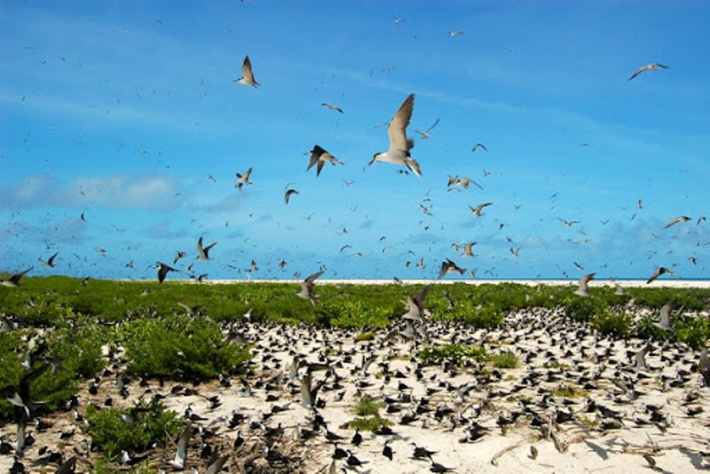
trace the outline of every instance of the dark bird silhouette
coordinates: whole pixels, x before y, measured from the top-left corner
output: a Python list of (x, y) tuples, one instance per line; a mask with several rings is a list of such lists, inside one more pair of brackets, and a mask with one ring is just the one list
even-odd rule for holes
[(157, 263), (158, 273), (158, 277), (159, 283), (162, 283), (165, 279), (168, 273), (171, 272), (176, 272), (177, 270), (164, 263), (160, 262)]
[(338, 164), (343, 165), (344, 163), (340, 161), (324, 149), (318, 145), (315, 145), (313, 149), (309, 152), (310, 158), (307, 170), (309, 170), (315, 165), (317, 165), (317, 176), (319, 176), (323, 167), (325, 162), (329, 162), (334, 165)]
[(7, 287), (16, 287), (20, 285), (20, 281), (22, 277), (35, 268), (33, 266), (23, 271), (12, 275), (8, 280), (3, 280), (0, 284)]
[(664, 267), (658, 267), (653, 273), (647, 281), (646, 284), (649, 284), (655, 280), (660, 276), (666, 273), (674, 274), (670, 270)]
[(198, 253), (197, 260), (209, 260), (209, 252), (218, 242), (214, 242), (206, 247), (203, 247), (203, 237), (201, 236), (198, 240), (196, 247)]

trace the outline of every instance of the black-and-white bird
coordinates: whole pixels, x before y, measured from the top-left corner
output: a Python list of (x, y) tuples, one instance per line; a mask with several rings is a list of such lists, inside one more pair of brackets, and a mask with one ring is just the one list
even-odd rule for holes
[(665, 69), (670, 69), (666, 66), (658, 63), (653, 62), (643, 66), (636, 70), (636, 72), (627, 80), (631, 81), (642, 73), (646, 71), (654, 71), (660, 69), (658, 68)]
[(319, 176), (323, 167), (326, 162), (329, 162), (334, 165), (338, 164), (343, 165), (345, 164), (334, 157), (334, 156), (318, 145), (315, 145), (313, 149), (309, 152), (310, 158), (307, 170), (309, 170), (315, 165), (317, 165), (317, 176)]
[(250, 167), (244, 174), (238, 173), (236, 173), (237, 180), (235, 184), (235, 186), (240, 192), (244, 186), (253, 184), (249, 179), (252, 172), (252, 167)]
[(234, 81), (244, 85), (250, 85), (254, 87), (261, 86), (255, 79), (252, 69), (252, 65), (248, 55), (247, 55), (243, 61), (242, 70), (242, 75), (244, 76)]
[(493, 204), (492, 202), (487, 202), (485, 203), (479, 204), (475, 207), (471, 206), (469, 206), (473, 215), (479, 217), (483, 215), (483, 209)]
[(440, 271), (438, 277), (440, 279), (448, 273), (457, 272), (461, 275), (465, 274), (466, 269), (458, 266), (450, 259), (447, 259), (441, 263)]
[(413, 110), (414, 94), (410, 94), (401, 105), (395, 114), (388, 127), (389, 147), (387, 151), (374, 154), (373, 158), (368, 165), (371, 165), (376, 162), (386, 162), (398, 165), (404, 165), (418, 176), (422, 174), (419, 164), (411, 157), (410, 152), (414, 145), (414, 141), (406, 137), (406, 129), (410, 122)]
[(589, 296), (588, 288), (588, 284), (594, 277), (595, 273), (590, 273), (581, 277), (578, 282), (578, 288), (575, 292), (577, 295), (586, 297)]
[(314, 281), (324, 273), (324, 269), (307, 277), (301, 284), (301, 291), (295, 294), (301, 298), (309, 300), (314, 306), (320, 297), (313, 293)]
[(342, 109), (338, 106), (334, 104), (327, 102), (320, 104), (330, 110), (337, 111), (337, 112), (344, 113)]
[(198, 253), (197, 260), (209, 260), (209, 251), (218, 243), (213, 241), (213, 243), (203, 248), (203, 237), (201, 236), (198, 240), (196, 247)]
[(473, 152), (475, 152), (478, 148), (485, 150), (483, 151), (488, 151), (486, 146), (481, 143), (477, 143), (473, 146), (472, 151)]
[(645, 284), (649, 284), (655, 280), (660, 276), (666, 273), (674, 274), (673, 273), (673, 272), (668, 269), (664, 267), (658, 267), (649, 278)]
[(299, 193), (296, 189), (290, 188), (286, 190), (284, 196), (285, 203), (288, 205), (290, 200), (291, 196), (295, 194), (299, 194)]
[(52, 268), (56, 266), (55, 262), (54, 261), (58, 254), (58, 252), (56, 252), (51, 256), (46, 260), (46, 261), (40, 258), (39, 261), (45, 266), (52, 267)]
[(677, 224), (682, 222), (686, 222), (692, 220), (692, 218), (687, 216), (682, 215), (675, 218), (668, 223), (664, 228), (669, 228)]
[(157, 266), (158, 272), (158, 277), (159, 283), (163, 283), (166, 277), (169, 272), (174, 272), (178, 271), (174, 268), (164, 263), (160, 262), (158, 262), (156, 266)]
[(418, 130), (414, 130), (414, 132), (420, 134), (422, 139), (426, 139), (430, 137), (430, 133), (433, 128), (437, 126), (440, 120), (438, 117), (432, 126), (431, 126), (427, 129), (423, 131)]
[(35, 268), (33, 266), (21, 272), (13, 274), (8, 279), (1, 282), (2, 286), (11, 287), (16, 287), (20, 285), (20, 281), (22, 277)]

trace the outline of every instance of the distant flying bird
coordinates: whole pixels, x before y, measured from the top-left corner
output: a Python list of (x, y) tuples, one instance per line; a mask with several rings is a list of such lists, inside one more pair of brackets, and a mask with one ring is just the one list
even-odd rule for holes
[(290, 198), (293, 194), (299, 194), (299, 192), (295, 189), (290, 188), (285, 191), (284, 199), (286, 204), (289, 204)]
[(197, 260), (209, 260), (209, 251), (218, 243), (213, 241), (213, 243), (203, 248), (203, 237), (201, 236), (198, 240), (196, 247), (198, 253)]
[(344, 113), (342, 109), (338, 106), (334, 104), (327, 102), (325, 102), (320, 105), (327, 107), (329, 110), (333, 110), (342, 113)]
[(670, 270), (664, 267), (659, 267), (659, 268), (655, 270), (646, 283), (649, 284), (655, 280), (660, 276), (663, 274), (667, 273), (674, 274)]
[(177, 251), (175, 256), (174, 258), (174, 262), (172, 263), (176, 264), (178, 260), (187, 256), (187, 253), (183, 251)]
[(483, 149), (484, 151), (488, 151), (485, 145), (484, 145), (480, 143), (477, 143), (473, 146), (472, 151), (473, 152), (474, 152), (479, 148)]
[(406, 133), (406, 129), (409, 125), (413, 109), (414, 98), (414, 94), (410, 94), (401, 105), (395, 114), (388, 127), (389, 145), (387, 152), (375, 153), (368, 166), (376, 162), (387, 162), (398, 165), (404, 165), (410, 170), (421, 177), (421, 170), (419, 164), (411, 157), (410, 152), (414, 145), (413, 140), (407, 138)]
[(453, 184), (453, 185), (467, 189), (468, 189), (469, 185), (473, 184), (480, 189), (483, 189), (482, 186), (474, 181), (470, 178), (468, 177), (464, 177), (460, 178), (456, 177), (453, 182), (454, 183), (451, 183), (451, 178), (450, 176), (449, 181), (450, 185)]
[(458, 266), (450, 259), (447, 259), (441, 263), (440, 271), (438, 277), (440, 279), (448, 273), (457, 272), (461, 275), (465, 274), (466, 269)]
[(324, 149), (318, 145), (315, 145), (313, 149), (309, 152), (310, 158), (307, 170), (310, 170), (313, 166), (317, 164), (317, 176), (319, 176), (323, 167), (325, 162), (329, 162), (334, 165), (338, 164), (343, 165), (345, 164), (339, 160)]
[(437, 125), (438, 125), (440, 119), (438, 118), (437, 118), (433, 125), (424, 131), (416, 130), (414, 130), (414, 132), (420, 134), (422, 139), (424, 139), (429, 138), (430, 134), (430, 131)]
[(159, 283), (161, 283), (165, 280), (166, 276), (169, 272), (173, 272), (178, 271), (168, 265), (161, 262), (157, 262), (158, 273), (158, 277)]
[(312, 274), (305, 279), (301, 284), (301, 291), (296, 295), (301, 298), (309, 300), (314, 306), (320, 297), (313, 293), (313, 289), (315, 280), (321, 276), (325, 272), (322, 270), (318, 272), (313, 274)]
[(250, 176), (252, 171), (252, 167), (251, 167), (243, 174), (237, 173), (236, 176), (237, 176), (237, 180), (235, 184), (235, 187), (239, 189), (239, 191), (241, 191), (243, 186), (253, 184), (253, 183), (249, 181)]
[(476, 255), (472, 252), (472, 247), (478, 243), (476, 242), (471, 242), (463, 244), (463, 253), (460, 255), (463, 257), (475, 257)]
[(692, 218), (690, 217), (681, 215), (675, 218), (668, 223), (664, 228), (668, 228), (673, 226), (678, 223), (682, 222), (686, 222), (692, 220)]
[(257, 87), (261, 85), (255, 80), (252, 70), (252, 65), (248, 55), (247, 55), (244, 60), (242, 67), (242, 72), (243, 76), (235, 81), (241, 84), (246, 85), (250, 85), (254, 87)]
[(578, 288), (574, 293), (580, 296), (589, 296), (588, 288), (588, 284), (594, 277), (595, 273), (590, 273), (583, 276), (579, 279), (578, 284)]
[(58, 254), (58, 252), (56, 252), (46, 261), (40, 258), (39, 261), (45, 266), (51, 267), (55, 267), (56, 265), (54, 262), (54, 261)]
[(645, 71), (654, 71), (660, 68), (664, 69), (668, 69), (668, 67), (664, 65), (657, 63), (653, 62), (655, 63), (650, 63), (643, 66), (638, 69), (628, 80), (630, 81), (632, 80)]
[(22, 277), (34, 268), (33, 266), (23, 271), (12, 275), (11, 274), (10, 279), (1, 281), (2, 286), (11, 287), (16, 287), (20, 285), (20, 281)]
[(460, 30), (449, 30), (448, 33), (451, 38), (454, 38), (459, 35), (464, 34), (464, 32)]
[(570, 227), (580, 222), (581, 221), (572, 221), (563, 219), (558, 217), (557, 219), (564, 223), (565, 226)]
[(478, 205), (474, 208), (473, 206), (469, 206), (471, 210), (472, 214), (479, 217), (483, 215), (483, 212), (482, 212), (484, 208), (493, 204), (492, 202), (486, 202), (488, 203), (483, 203)]

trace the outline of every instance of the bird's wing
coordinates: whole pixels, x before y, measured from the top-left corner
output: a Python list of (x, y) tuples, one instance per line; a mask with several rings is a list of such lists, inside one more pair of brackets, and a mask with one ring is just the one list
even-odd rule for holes
[(255, 81), (254, 80), (254, 76), (253, 75), (251, 62), (248, 56), (246, 56), (243, 63), (242, 69), (242, 73), (245, 79), (251, 82)]
[(414, 94), (410, 94), (398, 109), (388, 127), (388, 133), (390, 141), (390, 150), (408, 151), (411, 147), (411, 143), (406, 136), (406, 129), (409, 125), (413, 109)]
[(637, 77), (637, 76), (643, 72), (648, 69), (648, 65), (647, 65), (640, 67), (628, 80), (630, 81)]

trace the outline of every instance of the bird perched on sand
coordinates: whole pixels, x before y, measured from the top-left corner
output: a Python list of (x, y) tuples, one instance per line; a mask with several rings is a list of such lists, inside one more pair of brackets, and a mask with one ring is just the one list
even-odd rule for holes
[(203, 237), (201, 236), (198, 240), (196, 247), (198, 253), (197, 260), (209, 260), (209, 251), (218, 243), (213, 241), (213, 243), (203, 248)]
[(588, 288), (588, 284), (594, 277), (595, 273), (590, 273), (583, 276), (579, 279), (578, 284), (578, 288), (575, 292), (577, 295), (586, 297), (589, 296)]
[(301, 284), (301, 291), (295, 294), (301, 298), (309, 300), (314, 306), (320, 297), (313, 293), (313, 289), (315, 280), (321, 276), (325, 272), (322, 270), (307, 277)]
[(158, 277), (159, 283), (162, 283), (165, 279), (168, 273), (177, 271), (177, 270), (164, 263), (160, 262), (158, 262), (156, 266), (157, 266), (158, 270)]
[(10, 278), (1, 282), (2, 286), (11, 287), (15, 287), (20, 286), (20, 281), (22, 277), (34, 268), (33, 266), (23, 271), (12, 275), (11, 274)]
[(409, 125), (413, 109), (414, 98), (414, 94), (410, 94), (401, 105), (395, 114), (388, 127), (389, 147), (387, 151), (374, 154), (374, 155), (368, 166), (376, 162), (386, 162), (398, 165), (404, 165), (418, 176), (422, 175), (418, 162), (411, 157), (410, 152), (414, 145), (414, 141), (406, 137), (406, 129)]
[(260, 86), (260, 84), (256, 81), (252, 71), (252, 65), (248, 55), (247, 55), (244, 60), (242, 67), (242, 75), (244, 76), (234, 81), (241, 84), (246, 85), (250, 85), (254, 87)]
[(647, 281), (646, 283), (649, 284), (655, 280), (660, 276), (663, 274), (667, 273), (674, 274), (670, 270), (664, 267), (658, 267), (653, 273)]
[(310, 170), (313, 166), (317, 164), (317, 176), (319, 176), (323, 167), (325, 162), (329, 162), (335, 165), (337, 164), (344, 165), (344, 163), (340, 161), (324, 149), (318, 145), (315, 145), (313, 149), (308, 152), (310, 156), (310, 160), (308, 165), (307, 170)]
[(235, 187), (239, 189), (239, 191), (241, 191), (243, 186), (253, 184), (253, 183), (249, 181), (250, 176), (252, 171), (252, 167), (251, 167), (243, 174), (237, 173), (236, 176), (237, 176), (237, 180), (235, 184)]
[(665, 69), (670, 69), (666, 66), (658, 63), (653, 62), (645, 65), (639, 68), (628, 80), (631, 81), (642, 73), (646, 71), (654, 71), (660, 68)]
[(668, 223), (664, 228), (668, 228), (673, 226), (681, 222), (686, 222), (691, 220), (693, 218), (686, 216), (682, 215), (675, 218)]

